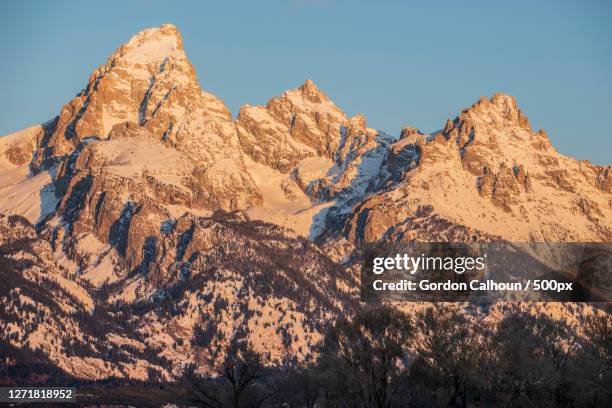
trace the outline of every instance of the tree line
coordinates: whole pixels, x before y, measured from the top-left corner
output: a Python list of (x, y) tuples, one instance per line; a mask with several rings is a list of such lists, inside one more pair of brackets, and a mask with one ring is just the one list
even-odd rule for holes
[(518, 305), (509, 305), (496, 319), (487, 314), (468, 313), (459, 305), (438, 304), (414, 313), (405, 313), (388, 306), (366, 307), (351, 318), (340, 318), (329, 329), (320, 345), (317, 359), (306, 366), (289, 361), (281, 368), (267, 367), (245, 339), (235, 339), (228, 345), (225, 358), (212, 375), (201, 376), (195, 366), (187, 367), (182, 381), (183, 393), (191, 405), (216, 408), (233, 407), (447, 407), (612, 407), (612, 316), (608, 313), (592, 313), (582, 317), (580, 323), (572, 327), (565, 318), (557, 319), (543, 313), (533, 313)]

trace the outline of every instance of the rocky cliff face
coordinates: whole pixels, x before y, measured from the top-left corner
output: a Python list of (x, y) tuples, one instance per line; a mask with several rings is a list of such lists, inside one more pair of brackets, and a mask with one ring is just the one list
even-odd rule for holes
[[(351, 206), (373, 191), (382, 178), (380, 168), (392, 138), (384, 133), (367, 127), (366, 120), (362, 114), (349, 119), (311, 80), (307, 80), (299, 87), (269, 100), (266, 106), (244, 106), (238, 114), (236, 125), (242, 149), (252, 163), (249, 169), (263, 195), (263, 203), (250, 211), (252, 216), (290, 228), (303, 235), (315, 238), (321, 235), (329, 224), (337, 224)], [(336, 214), (330, 218), (327, 214)]]
[(447, 221), (449, 229), (455, 226), (465, 227), (515, 242), (546, 241), (558, 242), (585, 241), (600, 241), (609, 242), (612, 238), (610, 195), (607, 184), (609, 166), (596, 166), (561, 155), (552, 146), (545, 132), (532, 130), (527, 119), (517, 106), (513, 97), (498, 93), (490, 99), (483, 98), (447, 124), (441, 132), (433, 135), (424, 135), (413, 132), (392, 145), (385, 166), (394, 176), (394, 182), (356, 207), (345, 227), (345, 233), (350, 239), (360, 241), (374, 241), (397, 235), (395, 230), (400, 227), (404, 232), (399, 239), (420, 240), (429, 238), (418, 232), (420, 226), (408, 221), (412, 215), (427, 209)]
[(305, 158), (317, 156), (333, 157), (341, 139), (340, 131), (347, 118), (324, 93), (319, 90), (310, 79), (296, 89), (288, 91), (279, 97), (270, 99), (266, 107), (245, 105), (240, 111), (236, 122), (242, 149), (254, 160), (285, 173)]
[[(65, 252), (75, 260), (67, 259), (22, 217), (0, 215), (0, 275), (6, 284), (0, 291), (0, 340), (14, 347), (40, 350), (54, 363), (73, 376), (92, 380), (117, 376), (145, 380), (155, 377), (173, 378), (181, 375), (185, 364), (197, 363), (203, 371), (212, 370), (223, 356), (229, 341), (237, 336), (248, 340), (269, 364), (281, 364), (288, 356), (302, 361), (313, 356), (313, 347), (321, 338), (327, 324), (341, 313), (348, 313), (356, 307), (356, 282), (352, 274), (331, 261), (312, 243), (269, 224), (248, 221), (244, 216), (227, 214), (210, 217), (183, 216), (152, 228), (149, 208), (132, 208), (131, 223), (141, 234), (143, 252), (137, 255), (128, 253), (116, 267), (105, 261), (104, 247), (91, 262), (81, 256), (84, 249), (93, 249), (95, 241), (91, 236), (73, 244), (74, 248)], [(111, 248), (122, 255), (127, 248)]]
[(207, 208), (229, 210), (244, 209), (262, 200), (246, 171), (235, 128), (228, 110), (220, 100), (200, 88), (193, 67), (186, 56), (180, 35), (173, 25), (164, 25), (158, 28), (144, 30), (136, 35), (109, 57), (106, 63), (93, 72), (85, 89), (65, 106), (56, 120), (47, 127), (35, 154), (32, 166), (37, 171), (67, 159), (85, 142), (107, 139), (115, 126), (131, 122), (147, 131), (151, 138), (179, 151), (189, 160), (193, 176), (196, 181), (194, 188), (213, 193), (214, 199), (209, 200)]
[(367, 126), (366, 116), (347, 117), (311, 80), (270, 100), (265, 106), (243, 106), (235, 120), (221, 100), (201, 89), (175, 26), (166, 25), (138, 33), (94, 72), (84, 90), (64, 106), (56, 119), (0, 139), (0, 213), (17, 215), (0, 215), (0, 273), (11, 284), (1, 291), (0, 339), (15, 348), (39, 348), (53, 363), (81, 378), (179, 376), (184, 364), (196, 362), (209, 371), (222, 358), (223, 349), (232, 338), (245, 337), (273, 364), (288, 358), (308, 359), (327, 324), (340, 314), (350, 314), (358, 301), (356, 269), (361, 244), (377, 241), (612, 241), (612, 185), (609, 166), (596, 166), (558, 154), (543, 130), (534, 131), (512, 97), (501, 94), (481, 99), (431, 136), (406, 125), (397, 139)]

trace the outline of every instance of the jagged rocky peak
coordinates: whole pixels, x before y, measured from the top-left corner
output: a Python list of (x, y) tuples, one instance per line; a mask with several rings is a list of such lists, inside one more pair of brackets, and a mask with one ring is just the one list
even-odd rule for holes
[(332, 158), (339, 145), (341, 137), (340, 130), (348, 118), (311, 80), (307, 80), (299, 87), (285, 92), (280, 96), (270, 99), (265, 107), (245, 105), (241, 108), (236, 122), (241, 146), (244, 152), (255, 161), (284, 172), (288, 171), (303, 159), (314, 156), (323, 156)]
[(418, 129), (411, 126), (405, 126), (401, 128), (399, 140), (400, 139), (405, 139), (410, 137), (414, 137), (414, 135), (422, 135), (423, 133)]
[[(467, 144), (482, 142), (483, 140), (476, 140), (476, 133), (489, 136), (493, 131), (500, 130), (509, 136), (520, 139), (526, 136), (532, 137), (533, 131), (528, 119), (518, 106), (515, 97), (498, 92), (489, 99), (483, 96), (469, 108), (465, 109), (453, 120), (448, 119), (441, 133), (447, 138), (453, 139), (463, 148)], [(494, 145), (499, 140), (488, 137), (489, 141)], [(543, 135), (543, 131), (536, 134)]]
[(331, 157), (340, 142), (340, 127), (347, 117), (331, 100), (310, 81), (306, 81), (301, 87), (283, 93), (280, 97), (272, 98), (267, 105), (267, 109), (274, 113), (279, 119), (289, 127), (289, 132), (294, 139), (316, 150), (318, 154)]
[[(119, 136), (146, 136), (173, 149), (170, 156), (180, 155), (183, 166), (193, 170), (189, 189), (195, 196), (204, 197), (207, 209), (237, 210), (247, 208), (261, 201), (260, 193), (246, 170), (235, 127), (229, 111), (222, 101), (201, 89), (193, 67), (186, 56), (180, 34), (174, 26), (166, 24), (159, 27), (144, 30), (134, 36), (111, 55), (105, 64), (95, 70), (84, 90), (62, 108), (60, 115), (45, 128), (31, 166), (35, 171), (47, 168), (60, 163), (60, 176), (73, 175), (65, 169), (83, 149), (83, 142), (95, 143)], [(133, 145), (133, 150), (145, 160), (150, 149), (160, 152), (161, 147), (146, 142)], [(102, 148), (89, 149), (99, 151), (114, 147), (109, 144)]]
[(315, 103), (319, 103), (325, 101), (329, 101), (329, 98), (321, 91), (318, 88), (311, 79), (307, 79), (299, 88), (303, 96), (307, 99)]
[[(470, 107), (464, 110), (453, 120), (448, 119), (441, 133), (444, 139), (450, 143), (453, 149), (457, 150), (462, 159), (463, 166), (475, 174), (482, 175), (485, 168), (494, 169), (509, 163), (519, 165), (539, 160), (538, 156), (547, 155), (555, 153), (544, 131), (534, 132), (526, 116), (519, 108), (514, 97), (499, 92), (490, 98), (482, 97)], [(442, 142), (442, 138), (434, 136), (433, 141)]]
[(477, 121), (499, 126), (502, 125), (517, 125), (526, 130), (531, 131), (531, 126), (527, 118), (519, 108), (518, 108), (515, 97), (502, 93), (498, 93), (489, 98), (481, 96), (478, 101), (469, 108), (463, 111), (460, 116), (472, 118)]
[[(92, 73), (85, 89), (63, 107), (57, 120), (44, 138), (41, 150), (35, 159), (35, 164), (39, 165), (50, 159), (57, 159), (71, 153), (82, 140), (88, 137), (105, 138), (115, 124), (128, 121), (147, 126), (154, 131), (166, 130), (172, 121), (190, 110), (189, 104), (199, 101), (201, 91), (196, 79), (195, 71), (185, 55), (180, 35), (174, 26), (164, 25), (158, 28), (147, 29), (135, 35), (125, 44), (120, 47), (99, 67)], [(168, 106), (172, 106), (172, 113), (166, 112)]]
[(254, 161), (286, 173), (292, 169), (295, 165), (305, 158), (314, 156), (318, 153), (312, 148), (294, 139), (291, 135), (289, 127), (265, 107), (245, 105), (240, 110), (236, 122), (241, 148)]
[[(522, 190), (530, 191), (531, 178), (547, 179), (563, 188), (568, 189), (569, 184), (578, 184), (580, 177), (595, 185), (598, 171), (597, 166), (592, 166), (588, 172), (583, 169), (590, 165), (583, 165), (572, 174), (570, 169), (575, 167), (578, 161), (561, 155), (554, 149), (544, 129), (534, 131), (527, 117), (518, 106), (515, 98), (499, 92), (490, 98), (482, 97), (474, 104), (460, 113), (453, 121), (448, 121), (442, 133), (451, 149), (457, 151), (461, 160), (462, 167), (480, 178), (479, 185), (486, 187), (484, 191), (489, 191), (487, 179), (492, 178), (491, 185), (497, 186), (492, 190), (501, 191), (506, 184), (501, 181), (515, 179)], [(517, 190), (516, 186), (511, 186), (512, 191)], [(576, 178), (571, 183), (568, 178)]]
[(341, 166), (352, 160), (358, 156), (364, 154), (371, 149), (375, 149), (379, 144), (376, 138), (379, 133), (378, 131), (367, 126), (367, 119), (363, 114), (359, 113), (346, 121), (343, 130), (343, 139), (339, 147), (336, 155), (338, 163)]
[[(393, 143), (383, 165), (395, 183), (371, 196), (355, 207), (344, 229), (345, 237), (356, 242), (382, 240), (470, 239), (474, 236), (486, 236), (518, 241), (609, 241), (612, 236), (611, 214), (609, 191), (609, 166), (597, 166), (559, 154), (551, 145), (545, 131), (534, 131), (512, 96), (497, 94), (490, 98), (483, 98), (448, 122), (442, 131), (432, 135), (419, 135), (410, 130), (402, 133), (404, 137)], [(455, 234), (463, 230), (461, 239)], [(428, 213), (423, 217), (415, 215)]]
[[(606, 191), (606, 170), (609, 166), (595, 166), (586, 161), (581, 161), (559, 154), (552, 145), (546, 132), (542, 129), (535, 131), (513, 97), (505, 94), (497, 94), (489, 99), (483, 97), (469, 108), (464, 110), (452, 121), (448, 121), (442, 133), (443, 138), (435, 138), (434, 142), (423, 147), (423, 156), (425, 163), (430, 159), (436, 161), (448, 154), (454, 157), (460, 157), (461, 166), (479, 179), (477, 185), (482, 196), (490, 198), (492, 202), (510, 212), (513, 204), (521, 202), (518, 193), (526, 193), (529, 198), (534, 191), (534, 179), (559, 190), (575, 193), (581, 191), (586, 195), (591, 195), (591, 189)], [(608, 232), (607, 227), (603, 228), (597, 227), (604, 237)]]
[[(346, 119), (346, 116), (342, 110), (336, 106), (334, 102), (321, 90), (317, 86), (311, 79), (307, 79), (304, 83), (297, 88), (286, 91), (281, 97), (286, 97), (289, 102), (294, 105), (293, 109), (310, 113), (327, 114), (340, 121)], [(270, 101), (267, 106), (270, 107)], [(271, 100), (276, 100), (276, 97)]]
[(81, 141), (89, 137), (106, 138), (114, 125), (129, 121), (147, 128), (157, 138), (190, 152), (195, 160), (209, 159), (191, 143), (196, 139), (213, 140), (211, 144), (237, 146), (237, 139), (231, 123), (231, 115), (223, 103), (213, 95), (202, 91), (196, 77), (195, 71), (184, 51), (180, 34), (173, 25), (164, 25), (158, 28), (147, 29), (137, 34), (113, 53), (106, 62), (93, 72), (85, 89), (63, 107), (58, 118), (42, 140), (41, 148), (35, 158), (35, 168), (47, 162), (53, 163), (71, 153)]

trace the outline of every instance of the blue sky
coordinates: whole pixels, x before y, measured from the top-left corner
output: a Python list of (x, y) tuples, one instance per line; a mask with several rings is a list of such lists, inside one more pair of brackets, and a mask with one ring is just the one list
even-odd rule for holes
[(564, 153), (600, 164), (611, 164), (612, 142), (612, 1), (595, 1), (380, 1), (302, 0), (225, 2), (186, 1), (166, 2), (138, 0), (93, 2), (41, 1), (0, 3), (0, 91), (0, 135), (52, 118), (85, 84), (92, 70), (105, 61), (107, 56), (139, 30), (167, 22), (175, 24), (182, 33), (187, 54), (195, 65), (202, 87), (222, 98), (235, 114), (242, 103), (259, 104), (311, 77), (349, 116), (363, 111), (371, 126), (396, 135), (404, 124), (431, 131), (442, 127), (447, 117), (453, 117), (480, 97), (502, 91), (514, 95), (535, 128), (545, 128), (557, 148)]

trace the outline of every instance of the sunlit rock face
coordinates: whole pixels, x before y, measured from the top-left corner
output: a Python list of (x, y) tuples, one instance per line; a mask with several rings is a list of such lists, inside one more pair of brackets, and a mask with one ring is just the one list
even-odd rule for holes
[[(559, 154), (554, 148), (544, 130), (534, 131), (513, 97), (503, 94), (495, 94), (490, 100), (483, 97), (469, 108), (464, 110), (453, 120), (448, 120), (442, 131), (432, 135), (423, 135), (411, 130), (405, 130), (399, 140), (390, 146), (390, 153), (383, 167), (393, 174), (393, 179), (398, 181), (388, 188), (373, 195), (356, 207), (344, 230), (345, 235), (353, 240), (370, 242), (385, 239), (403, 240), (458, 239), (454, 232), (467, 228), (484, 234), (518, 242), (543, 242), (600, 241), (609, 242), (612, 238), (610, 195), (609, 166), (597, 166)], [(445, 221), (429, 225), (431, 238), (416, 221), (425, 212)], [(471, 232), (463, 238), (471, 239)]]
[(180, 152), (189, 162), (195, 183), (194, 189), (205, 191), (216, 197), (208, 200), (207, 208), (229, 210), (244, 209), (262, 200), (245, 168), (242, 153), (239, 146), (236, 130), (229, 111), (219, 99), (201, 89), (196, 77), (195, 72), (184, 51), (181, 36), (173, 25), (164, 25), (158, 28), (148, 29), (137, 34), (110, 56), (106, 63), (93, 72), (85, 89), (76, 97), (63, 107), (56, 121), (49, 126), (36, 151), (32, 166), (35, 170), (46, 167), (65, 159), (79, 149), (83, 142), (108, 139), (115, 126), (129, 127), (126, 122), (134, 124), (148, 131), (150, 137)]

